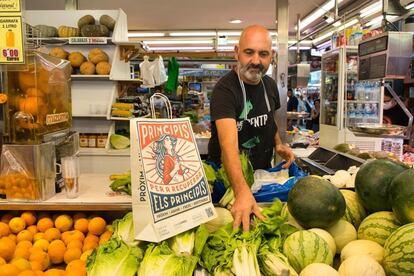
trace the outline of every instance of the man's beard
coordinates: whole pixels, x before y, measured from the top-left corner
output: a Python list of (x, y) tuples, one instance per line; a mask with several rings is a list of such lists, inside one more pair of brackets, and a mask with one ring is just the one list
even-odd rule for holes
[(250, 63), (244, 66), (243, 67), (240, 63), (239, 65), (240, 71), (239, 71), (242, 76), (246, 79), (254, 83), (258, 83), (266, 72), (268, 70), (261, 64), (252, 64)]

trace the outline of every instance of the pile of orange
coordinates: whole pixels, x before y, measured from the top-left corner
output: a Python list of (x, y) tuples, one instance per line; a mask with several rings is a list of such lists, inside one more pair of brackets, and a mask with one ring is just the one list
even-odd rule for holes
[[(65, 214), (58, 214), (53, 216), (47, 213), (41, 213), (37, 214), (33, 212), (27, 211), (18, 216), (8, 213), (2, 216), (0, 222), (0, 276), (36, 276), (40, 275), (51, 276), (86, 276), (86, 260), (93, 250), (110, 238), (112, 234), (111, 226), (106, 223), (105, 219), (98, 216), (92, 217), (88, 217), (83, 213), (78, 213), (72, 216)], [(60, 269), (62, 265), (66, 265), (66, 270)]]

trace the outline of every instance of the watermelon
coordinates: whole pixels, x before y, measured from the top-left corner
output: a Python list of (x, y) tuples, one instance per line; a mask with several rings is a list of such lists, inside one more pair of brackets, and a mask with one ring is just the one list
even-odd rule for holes
[(386, 240), (397, 228), (401, 226), (399, 222), (393, 213), (388, 211), (380, 211), (382, 212), (377, 212), (370, 215), (365, 218), (360, 225), (358, 229), (358, 239), (362, 239), (369, 240), (376, 242), (382, 246), (384, 245)]
[(414, 273), (414, 223), (410, 223), (402, 226), (395, 231), (390, 235), (386, 241), (384, 246), (385, 252), (384, 257), (383, 266), (388, 276), (412, 276)]
[(284, 255), (288, 258), (289, 264), (295, 269), (298, 273), (308, 265), (312, 263), (324, 263), (332, 266), (333, 260), (333, 256), (326, 241), (316, 234), (310, 231), (304, 230), (300, 230), (290, 235), (285, 241), (283, 247), (283, 251)]
[(389, 195), (392, 207), (392, 209), (399, 221), (403, 224), (414, 222), (414, 169), (408, 169), (395, 177), (391, 183), (389, 189), (390, 193)]
[(363, 205), (367, 211), (371, 213), (379, 211), (391, 211), (391, 204), (388, 198), (388, 189), (393, 178), (408, 168), (401, 164), (385, 159), (378, 159), (366, 163), (361, 166), (356, 176), (355, 183), (355, 189)]
[(346, 204), (346, 206), (345, 215), (341, 218), (349, 222), (354, 225), (357, 230), (361, 222), (366, 216), (366, 212), (357, 194), (358, 193), (352, 192), (354, 191), (344, 189), (340, 189), (340, 191), (344, 197)]
[(287, 204), (289, 211), (299, 224), (305, 228), (326, 228), (336, 223), (345, 213), (346, 203), (345, 205), (345, 200), (339, 189), (328, 181), (318, 176), (306, 176), (297, 181), (293, 188), (289, 191)]

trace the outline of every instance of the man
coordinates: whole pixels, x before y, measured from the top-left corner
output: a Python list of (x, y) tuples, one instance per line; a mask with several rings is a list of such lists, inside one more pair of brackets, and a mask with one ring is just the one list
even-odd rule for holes
[(212, 126), (212, 137), (209, 143), (209, 157), (213, 161), (224, 166), (235, 194), (235, 202), (231, 210), (234, 220), (234, 228), (238, 228), (242, 224), (245, 231), (249, 230), (250, 216), (253, 212), (260, 220), (264, 218), (243, 176), (239, 156), (240, 150), (248, 153), (254, 169), (265, 169), (270, 167), (274, 148), (279, 155), (287, 161), (285, 168), (289, 167), (294, 160), (294, 156), (290, 148), (282, 144), (275, 121), (275, 111), (280, 107), (279, 96), (276, 84), (273, 79), (265, 75), (274, 55), (271, 38), (267, 29), (261, 26), (255, 25), (245, 28), (240, 37), (239, 44), (235, 46), (235, 57), (238, 62), (238, 67), (221, 78), (214, 88), (210, 105)]
[(386, 124), (390, 124), (403, 126), (407, 126), (408, 124), (409, 119), (408, 117), (402, 108), (398, 105), (396, 101), (388, 90), (389, 89), (385, 88), (384, 93), (383, 115), (383, 122)]
[(298, 109), (299, 102), (297, 98), (293, 93), (293, 91), (290, 87), (287, 92), (287, 95), (289, 99), (287, 105), (287, 111), (290, 112), (296, 112)]

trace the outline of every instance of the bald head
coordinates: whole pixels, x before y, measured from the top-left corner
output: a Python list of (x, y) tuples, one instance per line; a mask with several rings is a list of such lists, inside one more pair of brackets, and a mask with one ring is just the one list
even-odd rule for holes
[(240, 37), (239, 44), (235, 46), (235, 58), (239, 61), (238, 69), (239, 75), (242, 80), (250, 84), (258, 84), (270, 65), (274, 53), (272, 50), (272, 42), (270, 34), (268, 30), (262, 26), (258, 25), (253, 25), (244, 29)]
[(241, 34), (239, 41), (239, 44), (242, 48), (242, 44), (248, 43), (248, 42), (252, 40), (255, 41), (259, 41), (265, 43), (263, 44), (267, 44), (270, 49), (272, 44), (271, 36), (268, 30), (264, 27), (260, 25), (252, 25), (247, 27), (246, 27)]

